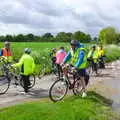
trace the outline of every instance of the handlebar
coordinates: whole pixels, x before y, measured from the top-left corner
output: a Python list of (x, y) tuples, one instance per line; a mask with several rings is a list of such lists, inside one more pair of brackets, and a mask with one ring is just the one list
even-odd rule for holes
[(62, 68), (63, 72), (65, 69), (65, 73), (66, 72), (73, 75), (77, 73), (79, 71), (77, 69), (73, 69), (72, 70), (73, 66), (69, 64), (65, 65), (63, 65)]
[(8, 63), (8, 58), (4, 56), (0, 57), (0, 62)]

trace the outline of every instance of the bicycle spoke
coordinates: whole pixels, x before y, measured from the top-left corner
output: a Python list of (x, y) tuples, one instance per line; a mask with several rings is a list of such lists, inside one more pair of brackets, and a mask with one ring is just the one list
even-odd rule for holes
[(51, 87), (49, 93), (49, 95), (52, 101), (58, 101), (62, 99), (63, 99), (67, 92), (68, 88), (68, 85), (67, 87), (66, 82), (59, 80), (57, 81), (55, 81)]
[(83, 88), (81, 80), (76, 80), (74, 85), (73, 92), (75, 95), (80, 95), (82, 92)]
[(4, 77), (0, 77), (0, 94), (4, 94), (8, 89), (9, 88), (9, 84), (10, 84), (8, 79), (6, 78), (8, 77), (2, 76)]

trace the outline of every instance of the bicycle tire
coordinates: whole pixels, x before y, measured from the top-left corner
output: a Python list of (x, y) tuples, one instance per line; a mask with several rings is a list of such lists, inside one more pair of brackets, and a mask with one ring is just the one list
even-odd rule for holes
[[(29, 82), (30, 85), (28, 87), (29, 90), (30, 88), (34, 87), (35, 83), (35, 74), (34, 76), (33, 74), (29, 76), (29, 78), (30, 84)], [(20, 81), (20, 85), (24, 88), (24, 83), (22, 77), (21, 77)]]
[(59, 67), (56, 63), (52, 69), (52, 73), (60, 79), (60, 78), (64, 76), (61, 75), (63, 75), (60, 67)]
[(6, 76), (0, 76), (0, 95), (5, 94), (8, 90), (10, 85), (10, 81), (8, 77)]
[(101, 69), (98, 62), (97, 67), (97, 73), (99, 76), (102, 72), (102, 67)]
[(74, 95), (81, 95), (83, 90), (82, 83), (81, 85), (81, 80), (75, 80), (73, 91)]
[[(64, 81), (62, 79), (60, 79), (56, 81), (52, 84), (52, 86), (50, 87), (50, 90), (49, 90), (49, 97), (53, 102), (56, 102), (62, 100), (65, 96), (67, 94), (67, 91), (68, 91), (68, 82), (67, 81)], [(57, 97), (58, 95), (56, 95), (54, 97), (53, 92), (54, 92), (55, 87), (57, 84), (60, 83), (60, 86), (58, 87), (58, 89), (55, 90), (55, 92), (58, 92), (59, 95), (61, 91), (63, 92), (60, 87), (63, 85), (65, 87), (65, 90), (62, 96), (58, 98), (54, 98)], [(59, 89), (59, 90), (58, 90)]]
[(57, 65), (55, 64), (52, 69), (53, 75), (54, 73), (57, 77), (59, 75)]
[(93, 69), (92, 66), (88, 66), (86, 70), (87, 74), (91, 77), (93, 73)]

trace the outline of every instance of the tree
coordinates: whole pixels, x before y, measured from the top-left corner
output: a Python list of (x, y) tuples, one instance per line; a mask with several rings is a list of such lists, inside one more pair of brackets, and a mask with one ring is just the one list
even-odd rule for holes
[(66, 32), (67, 39), (66, 37), (66, 42), (70, 42), (72, 39), (72, 35), (74, 35), (70, 32), (68, 32), (67, 34)]
[(5, 36), (0, 36), (0, 42), (4, 42), (5, 40)]
[(73, 35), (73, 37), (72, 38), (76, 40), (78, 40), (83, 43), (87, 43), (91, 41), (91, 37), (88, 33), (88, 35), (83, 32), (79, 31), (76, 31)]
[(120, 33), (117, 33), (116, 42), (116, 43), (120, 43)]
[(6, 35), (5, 40), (6, 41), (13, 41), (13, 39), (12, 35)]
[(57, 32), (56, 39), (56, 43), (57, 41), (62, 42), (66, 41), (66, 33), (64, 32), (59, 32), (58, 34)]
[(56, 41), (63, 42), (67, 42), (71, 41), (72, 35), (72, 33), (68, 32), (70, 33), (60, 32), (56, 35), (56, 38), (55, 36)]
[(34, 41), (35, 40), (35, 36), (34, 35), (30, 33), (30, 34), (25, 35), (24, 37), (25, 41), (30, 42)]
[(107, 28), (102, 29), (99, 34), (99, 38), (102, 43), (104, 44), (108, 44), (117, 43), (117, 33), (115, 29), (116, 28), (111, 27), (107, 27)]
[(51, 33), (45, 33), (41, 38), (42, 41), (52, 41), (54, 37)]
[(25, 40), (25, 39), (24, 35), (20, 34), (16, 36), (15, 37), (15, 41), (18, 42), (24, 42)]

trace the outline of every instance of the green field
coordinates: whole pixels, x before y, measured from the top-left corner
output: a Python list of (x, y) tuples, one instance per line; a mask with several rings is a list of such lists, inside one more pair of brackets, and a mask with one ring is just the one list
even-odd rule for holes
[[(22, 55), (24, 53), (24, 49), (27, 48), (31, 48), (32, 52), (32, 57), (33, 55), (36, 65), (36, 73), (39, 73), (41, 70), (42, 65), (45, 64), (46, 64), (46, 71), (47, 73), (51, 71), (50, 70), (51, 62), (49, 57), (49, 53), (52, 48), (57, 48), (58, 50), (60, 46), (64, 46), (66, 47), (69, 45), (65, 43), (57, 43), (59, 42), (55, 43), (49, 43), (51, 42), (47, 43), (48, 42), (44, 43), (32, 42), (27, 43), (29, 42), (18, 42), (16, 43), (11, 43), (11, 47), (13, 52), (13, 55), (14, 59), (19, 59)], [(0, 43), (0, 47), (2, 48), (3, 47), (3, 43)]]
[[(46, 64), (46, 73), (50, 72), (51, 67), (51, 63), (49, 55), (49, 53), (52, 48), (57, 48), (58, 50), (60, 46), (64, 46), (67, 51), (68, 51), (70, 47), (69, 43), (55, 42), (54, 43), (52, 42), (38, 43), (40, 42), (18, 42), (16, 43), (11, 43), (13, 54), (14, 59), (19, 59), (22, 55), (24, 51), (24, 48), (28, 47), (31, 48), (32, 52), (32, 57), (33, 55), (36, 65), (36, 73), (39, 73), (41, 70), (43, 64)], [(106, 54), (107, 58), (107, 62), (115, 60), (119, 58), (120, 56), (120, 48), (118, 46), (114, 45), (109, 45), (105, 47)], [(86, 44), (85, 45), (85, 49), (86, 47), (88, 51), (92, 45)], [(0, 43), (0, 47), (2, 48), (3, 47), (3, 43)]]
[(40, 101), (35, 102), (31, 102), (19, 105), (13, 106), (8, 108), (0, 109), (0, 120), (119, 120), (119, 117), (114, 113), (113, 112), (109, 106), (110, 103), (112, 103), (108, 100), (97, 94), (93, 92), (88, 92), (88, 97), (84, 99), (79, 96), (70, 96), (63, 101), (57, 103), (53, 103), (49, 101), (46, 99), (44, 99)]
[[(11, 47), (13, 52), (13, 55), (14, 59), (19, 59), (22, 55), (24, 51), (24, 50), (26, 47), (31, 48), (32, 52), (32, 57), (33, 55), (36, 65), (36, 73), (39, 73), (41, 70), (43, 64), (46, 64), (46, 73), (49, 73), (51, 68), (51, 61), (49, 55), (51, 49), (54, 48), (59, 49), (60, 46), (64, 46), (67, 51), (68, 51), (70, 46), (69, 47), (69, 43), (56, 42), (52, 43), (54, 42), (51, 43), (51, 42), (46, 43), (48, 42), (43, 43), (33, 42), (19, 42), (17, 43), (11, 43)], [(0, 47), (2, 48), (3, 47), (3, 43), (0, 43)], [(86, 46), (88, 46), (87, 44)]]

